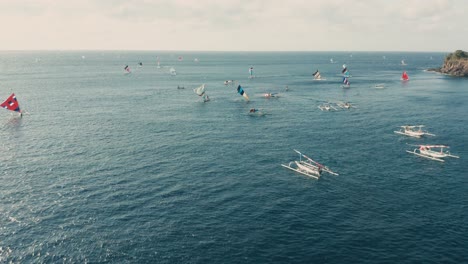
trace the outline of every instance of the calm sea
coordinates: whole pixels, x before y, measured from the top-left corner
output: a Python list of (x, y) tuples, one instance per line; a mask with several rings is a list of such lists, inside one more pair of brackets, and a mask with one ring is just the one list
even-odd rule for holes
[[(6, 99), (13, 91), (26, 114), (22, 117), (0, 108), (0, 263), (34, 263), (457, 263), (468, 262), (468, 135), (468, 80), (424, 71), (442, 64), (445, 53), (339, 52), (228, 52), (99, 52), (0, 52), (0, 99)], [(339, 176), (324, 174), (318, 181), (280, 167), (299, 157), (292, 149), (299, 150), (338, 172)], [(461, 159), (449, 159), (444, 163), (421, 158), (404, 152), (416, 148), (410, 144), (446, 144)], [(406, 124), (424, 125), (435, 137), (415, 139), (397, 135), (393, 131)], [(350, 101), (357, 108), (332, 112), (320, 111), (320, 103)], [(224, 86), (224, 80), (237, 80), (252, 100), (246, 102), (233, 86)], [(351, 89), (341, 89), (343, 63), (349, 68)], [(204, 83), (211, 101), (205, 103), (192, 90)], [(318, 69), (326, 80), (313, 82), (311, 74)], [(261, 109), (267, 116), (249, 116), (249, 108)], [(410, 81), (403, 84), (400, 79), (403, 69), (409, 73)], [(278, 93), (279, 98), (264, 99), (262, 93)], [(248, 79), (248, 70), (252, 65), (256, 78)], [(132, 69), (132, 74), (123, 74), (125, 64)], [(385, 89), (374, 89), (376, 83), (385, 83)], [(169, 74), (171, 66), (177, 71), (176, 77)], [(159, 56), (161, 67), (155, 65)]]

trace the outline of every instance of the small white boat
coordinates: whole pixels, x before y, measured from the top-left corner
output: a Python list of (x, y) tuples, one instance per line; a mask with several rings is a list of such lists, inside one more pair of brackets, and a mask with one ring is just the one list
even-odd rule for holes
[[(334, 175), (339, 175), (339, 174), (332, 171), (327, 167), (313, 160), (307, 156), (296, 150), (293, 150), (300, 155), (300, 157), (299, 161), (292, 161), (287, 164), (288, 165), (282, 164), (280, 165), (284, 167), (304, 175), (307, 176), (317, 179), (322, 175), (322, 172), (326, 172), (331, 174)], [(304, 158), (306, 160), (301, 160)]]
[(381, 89), (385, 88), (385, 84), (381, 83), (382, 84), (375, 84), (374, 88)]
[(338, 106), (343, 109), (346, 109), (357, 108), (349, 102), (340, 102), (336, 104), (338, 105)]
[(328, 103), (325, 104), (319, 105), (318, 108), (322, 111), (334, 111), (339, 110), (330, 104)]
[(398, 131), (394, 131), (394, 133), (408, 136), (417, 138), (421, 138), (423, 136), (436, 136), (433, 134), (422, 130), (422, 127), (424, 127), (424, 125), (419, 125), (413, 126), (408, 125), (404, 126), (401, 126), (401, 129)]
[(292, 161), (287, 165), (281, 164), (281, 166), (282, 166), (289, 169), (304, 175), (307, 176), (317, 179), (320, 177), (321, 173), (317, 170), (310, 169), (307, 167), (303, 165), (302, 165), (297, 161)]
[(263, 97), (267, 99), (275, 98), (279, 98), (280, 96), (279, 97), (278, 93), (266, 93), (262, 95), (264, 96)]
[[(459, 158), (459, 156), (453, 155), (448, 151), (443, 150), (450, 147), (443, 145), (419, 145), (419, 148), (415, 148), (412, 152), (407, 150), (406, 152), (422, 157), (429, 159), (438, 161), (443, 162), (445, 157)], [(431, 150), (434, 148), (439, 149), (438, 151)]]

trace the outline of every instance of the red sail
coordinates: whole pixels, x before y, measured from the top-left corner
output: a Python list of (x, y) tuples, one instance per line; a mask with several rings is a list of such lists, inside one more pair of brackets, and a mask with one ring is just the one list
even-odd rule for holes
[(401, 78), (403, 78), (401, 79), (405, 81), (409, 80), (409, 76), (407, 75), (406, 71), (404, 71)]
[(18, 101), (17, 100), (14, 93), (12, 94), (11, 94), (9, 98), (4, 101), (0, 106), (4, 108), (9, 110), (14, 111), (21, 113), (21, 112)]

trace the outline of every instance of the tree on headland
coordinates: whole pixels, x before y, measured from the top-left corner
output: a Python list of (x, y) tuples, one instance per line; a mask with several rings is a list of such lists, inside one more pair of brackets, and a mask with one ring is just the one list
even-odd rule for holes
[(464, 51), (460, 50), (456, 50), (456, 51), (447, 55), (445, 59), (446, 61), (451, 60), (468, 59), (468, 53)]

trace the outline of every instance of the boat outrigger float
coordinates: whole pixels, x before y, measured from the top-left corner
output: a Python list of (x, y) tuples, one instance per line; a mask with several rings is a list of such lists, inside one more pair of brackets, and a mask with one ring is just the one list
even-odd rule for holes
[[(299, 161), (291, 161), (288, 165), (282, 164), (280, 165), (282, 166), (289, 169), (304, 175), (307, 176), (317, 179), (321, 176), (322, 172), (326, 172), (331, 174), (334, 175), (339, 175), (339, 174), (332, 171), (326, 166), (323, 165), (313, 160), (307, 156), (296, 150), (294, 150), (295, 152), (299, 154), (300, 158)], [(302, 159), (304, 158), (305, 160)]]
[(422, 127), (424, 127), (424, 125), (419, 125), (411, 126), (407, 125), (405, 126), (401, 126), (401, 129), (398, 131), (394, 131), (394, 133), (395, 133), (412, 137), (419, 138), (426, 135), (431, 136), (435, 136), (435, 135), (422, 130)]
[[(411, 145), (414, 146), (419, 146), (419, 148), (416, 148), (412, 151), (410, 151), (406, 150), (406, 152), (422, 157), (438, 161), (443, 162), (446, 160), (442, 159), (446, 157), (459, 158), (459, 156), (453, 155), (448, 151), (444, 151), (444, 149), (449, 148), (449, 146), (441, 145)], [(440, 150), (438, 151), (431, 150), (435, 148)]]

